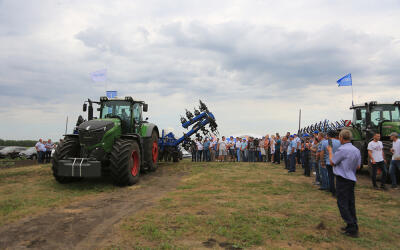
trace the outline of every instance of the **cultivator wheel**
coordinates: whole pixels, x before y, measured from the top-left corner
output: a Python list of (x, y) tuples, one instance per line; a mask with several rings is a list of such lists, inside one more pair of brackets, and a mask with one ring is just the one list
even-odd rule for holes
[(156, 170), (158, 167), (159, 152), (158, 141), (158, 134), (155, 130), (152, 132), (151, 141), (148, 145), (148, 147), (145, 152), (146, 156), (148, 170), (152, 172)]

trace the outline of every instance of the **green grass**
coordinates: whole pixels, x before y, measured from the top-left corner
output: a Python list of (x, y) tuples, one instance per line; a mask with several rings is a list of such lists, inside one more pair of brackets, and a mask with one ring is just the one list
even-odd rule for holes
[(151, 209), (136, 214), (124, 221), (120, 227), (122, 239), (116, 246), (123, 248), (134, 246), (152, 249), (159, 249), (163, 246), (182, 249), (204, 248), (202, 243), (211, 238), (216, 239), (217, 243), (214, 247), (222, 247), (226, 245), (244, 248), (278, 249), (287, 248), (327, 248), (348, 249), (369, 248), (396, 249), (400, 248), (400, 242), (396, 239), (400, 233), (400, 197), (394, 192), (379, 192), (364, 187), (369, 184), (363, 180), (356, 187), (357, 209), (360, 227), (360, 238), (356, 239), (346, 237), (341, 234), (340, 227), (344, 225), (337, 208), (336, 200), (327, 193), (319, 191), (311, 183), (313, 179), (304, 177), (300, 173), (289, 174), (283, 170), (281, 166), (263, 164), (231, 163), (193, 163), (185, 161), (177, 164), (176, 168), (184, 169), (188, 173), (178, 188), (161, 199), (157, 205)]
[(108, 192), (118, 190), (109, 182), (101, 179), (97, 180), (86, 180), (65, 185), (60, 184), (55, 181), (50, 170), (50, 165), (40, 165), (20, 168), (4, 169), (0, 169), (0, 225), (4, 224), (29, 215), (33, 215), (49, 208), (66, 204), (74, 200), (79, 198), (104, 192)]

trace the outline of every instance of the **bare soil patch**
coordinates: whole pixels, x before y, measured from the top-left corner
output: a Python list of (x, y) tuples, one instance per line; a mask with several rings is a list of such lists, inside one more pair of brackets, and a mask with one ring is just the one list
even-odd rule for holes
[(183, 171), (175, 171), (173, 166), (166, 165), (160, 167), (156, 172), (142, 175), (140, 182), (134, 186), (125, 188), (109, 193), (102, 194), (87, 198), (83, 200), (73, 202), (65, 206), (52, 208), (35, 216), (30, 216), (13, 223), (8, 223), (0, 228), (0, 249), (19, 249), (24, 248), (47, 249), (98, 249), (109, 240), (114, 230), (114, 226), (124, 217), (149, 208), (165, 194), (175, 188), (179, 183), (184, 173)]

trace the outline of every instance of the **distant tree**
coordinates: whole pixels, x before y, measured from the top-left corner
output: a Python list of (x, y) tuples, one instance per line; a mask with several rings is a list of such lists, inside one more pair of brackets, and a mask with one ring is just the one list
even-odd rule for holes
[(31, 147), (35, 146), (36, 142), (35, 140), (6, 140), (0, 139), (0, 146), (16, 146)]

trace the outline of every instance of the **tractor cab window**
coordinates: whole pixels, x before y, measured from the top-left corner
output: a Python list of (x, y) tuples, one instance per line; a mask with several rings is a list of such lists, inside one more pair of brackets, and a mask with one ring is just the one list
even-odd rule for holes
[(372, 122), (374, 126), (379, 126), (380, 122), (385, 121), (399, 121), (399, 108), (398, 106), (390, 105), (381, 105), (383, 106), (378, 106), (374, 107), (371, 113), (371, 122)]
[(131, 124), (131, 120), (130, 103), (125, 101), (108, 101), (103, 104), (101, 112), (101, 118), (118, 118), (121, 120), (122, 124), (123, 130), (127, 130), (129, 129)]
[(133, 106), (133, 117), (136, 124), (139, 124), (142, 120), (142, 108), (140, 104), (139, 103), (135, 103)]
[(355, 126), (360, 126), (362, 128), (366, 128), (366, 109), (364, 108), (360, 108), (359, 111), (361, 115), (361, 117), (357, 117), (362, 119), (357, 119), (356, 111), (355, 109), (353, 120), (353, 124), (357, 125)]

